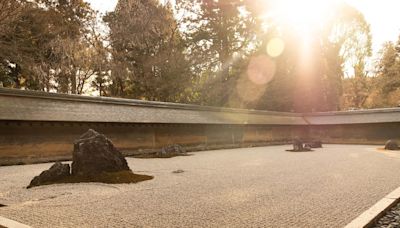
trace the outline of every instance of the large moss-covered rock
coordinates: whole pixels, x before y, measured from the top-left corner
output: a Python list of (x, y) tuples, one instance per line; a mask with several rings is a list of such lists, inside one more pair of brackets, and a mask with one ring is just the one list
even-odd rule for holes
[(82, 135), (79, 139), (74, 142), (74, 146), (72, 168), (72, 173), (70, 173), (70, 168), (69, 164), (62, 164), (59, 162), (55, 163), (50, 169), (43, 172), (32, 180), (28, 188), (41, 185), (64, 183), (98, 182), (109, 183), (136, 183), (142, 181), (149, 180), (153, 178), (152, 176), (134, 174), (128, 166), (127, 162), (121, 153), (114, 146), (110, 140), (103, 135), (93, 130), (89, 129), (86, 133)]
[(117, 172), (121, 171), (130, 170), (126, 160), (119, 150), (115, 148), (112, 142), (102, 134), (99, 133), (91, 129), (89, 129), (86, 133), (82, 135), (79, 139), (74, 142), (74, 146), (72, 168), (72, 175), (85, 176), (95, 176), (100, 174), (104, 172)]

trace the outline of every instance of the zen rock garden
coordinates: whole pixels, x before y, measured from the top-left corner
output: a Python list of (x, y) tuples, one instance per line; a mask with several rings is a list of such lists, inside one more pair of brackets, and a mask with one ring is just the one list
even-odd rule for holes
[[(72, 165), (57, 162), (48, 169), (44, 171), (39, 175), (34, 177), (27, 188), (43, 185), (62, 183), (97, 182), (110, 183), (134, 183), (152, 179), (152, 176), (134, 174), (129, 167), (126, 160), (122, 154), (105, 135), (99, 133), (90, 129), (74, 142), (74, 147), (72, 161)], [(154, 158), (169, 158), (177, 156), (188, 156), (186, 150), (180, 145), (175, 144), (163, 148), (155, 154), (147, 156)], [(312, 148), (322, 148), (322, 142), (318, 140), (312, 140), (305, 142), (296, 137), (293, 141), (293, 149), (285, 151), (296, 152), (303, 152), (312, 151)], [(394, 140), (388, 140), (385, 145), (385, 150), (400, 150), (398, 143)], [(179, 171), (179, 173), (184, 171)]]
[(90, 129), (78, 139), (74, 142), (73, 159), (71, 169), (69, 164), (56, 163), (47, 170), (43, 171), (39, 176), (34, 177), (27, 188), (44, 185), (59, 183), (99, 182), (110, 183), (134, 183), (152, 179), (152, 176), (134, 174), (130, 169), (126, 160), (119, 150), (115, 148), (111, 141), (103, 135), (91, 129)]

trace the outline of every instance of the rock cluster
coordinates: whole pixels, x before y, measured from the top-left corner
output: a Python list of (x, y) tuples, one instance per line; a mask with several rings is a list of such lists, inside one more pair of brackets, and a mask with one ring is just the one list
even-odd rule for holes
[(127, 171), (124, 175), (133, 175), (130, 169), (125, 158), (123, 156), (114, 146), (110, 140), (103, 135), (91, 129), (90, 129), (78, 139), (74, 143), (73, 160), (71, 170), (69, 164), (63, 164), (59, 162), (56, 163), (47, 170), (43, 171), (40, 175), (33, 178), (28, 188), (41, 185), (61, 182), (66, 180), (68, 178), (76, 180), (96, 180), (100, 177), (105, 174), (121, 172)]
[(300, 152), (311, 151), (312, 148), (322, 148), (322, 142), (320, 141), (312, 141), (304, 143), (299, 139), (297, 138), (293, 140), (293, 149), (291, 150), (286, 150), (289, 151), (296, 152)]
[(313, 141), (305, 143), (305, 147), (308, 146), (306, 147), (315, 148), (322, 148), (322, 142), (318, 140), (314, 141)]
[(170, 157), (177, 156), (187, 155), (186, 151), (182, 146), (175, 144), (173, 145), (167, 146), (162, 148), (156, 155), (157, 157), (166, 158)]
[(397, 142), (394, 140), (388, 140), (385, 144), (385, 150), (398, 150), (400, 149)]

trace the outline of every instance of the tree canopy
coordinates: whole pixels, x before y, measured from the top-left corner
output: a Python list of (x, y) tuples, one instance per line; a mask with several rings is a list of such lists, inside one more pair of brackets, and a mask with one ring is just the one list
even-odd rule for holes
[(174, 4), (161, 2), (157, 0), (119, 0), (114, 11), (102, 16), (82, 0), (2, 0), (0, 6), (0, 86), (15, 88), (78, 94), (90, 94), (158, 101), (178, 102), (252, 109), (305, 112), (399, 106), (400, 90), (399, 67), (400, 43), (387, 43), (383, 48), (372, 72), (370, 26), (359, 11), (343, 2), (332, 5), (327, 14), (316, 25), (305, 30), (280, 19), (274, 13), (274, 1), (212, 0), (177, 0)]

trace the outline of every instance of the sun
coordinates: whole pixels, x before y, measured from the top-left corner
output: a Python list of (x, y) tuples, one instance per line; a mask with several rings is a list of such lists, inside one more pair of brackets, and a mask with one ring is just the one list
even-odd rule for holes
[[(265, 0), (265, 2), (268, 6), (268, 13), (263, 17), (274, 20), (278, 24), (294, 32), (298, 38), (298, 42), (304, 50), (304, 57), (307, 58), (307, 53), (310, 48), (310, 44), (312, 43), (316, 33), (320, 32), (320, 30), (331, 16), (332, 8), (339, 0)], [(283, 52), (285, 48), (285, 44), (280, 37), (274, 37), (268, 41), (266, 51), (270, 57), (275, 58), (280, 56)]]

